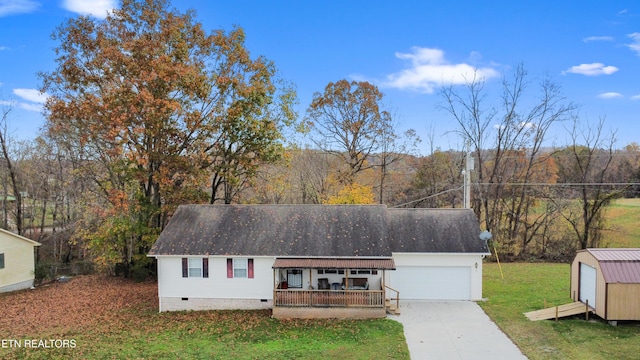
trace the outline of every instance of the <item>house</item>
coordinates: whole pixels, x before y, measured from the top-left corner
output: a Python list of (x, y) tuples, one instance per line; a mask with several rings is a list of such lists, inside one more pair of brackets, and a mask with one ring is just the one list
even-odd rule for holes
[(33, 286), (35, 275), (35, 247), (40, 246), (40, 243), (34, 241), (0, 228), (0, 292), (6, 292), (28, 288)]
[(477, 219), (470, 209), (389, 209), (383, 205), (184, 205), (179, 207), (148, 254), (157, 259), (160, 311), (211, 309), (273, 309), (273, 317), (339, 317), (360, 318), (385, 316), (385, 300), (391, 298), (416, 299), (479, 300), (482, 296), (482, 258), (489, 254), (486, 244), (479, 239), (480, 230)]
[(640, 269), (640, 249), (610, 248), (594, 248), (579, 251), (571, 264), (571, 296), (573, 300), (585, 303), (594, 310), (595, 314), (606, 320), (612, 321), (625, 320), (640, 320)]

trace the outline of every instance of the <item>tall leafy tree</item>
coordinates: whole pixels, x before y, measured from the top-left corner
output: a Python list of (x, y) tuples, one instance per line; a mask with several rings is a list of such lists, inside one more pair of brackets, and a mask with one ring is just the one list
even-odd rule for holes
[[(345, 168), (340, 175), (341, 181), (345, 184), (352, 184), (355, 180), (355, 175), (359, 172), (379, 165), (371, 163), (371, 155), (384, 152), (388, 155), (391, 141), (395, 141), (397, 137), (393, 128), (392, 116), (388, 111), (384, 110), (382, 105), (383, 95), (375, 85), (367, 82), (341, 80), (334, 83), (329, 83), (325, 88), (323, 93), (316, 93), (307, 111), (306, 122), (310, 129), (313, 143), (321, 150), (334, 155), (343, 161)], [(390, 158), (385, 157), (386, 165)]]
[[(58, 27), (52, 37), (61, 43), (55, 50), (57, 67), (52, 73), (41, 73), (42, 89), (51, 95), (46, 105), (49, 133), (86, 155), (85, 173), (93, 176), (109, 206), (109, 221), (115, 221), (114, 225), (96, 224), (95, 240), (108, 246), (111, 240), (117, 244), (119, 255), (107, 257), (110, 264), (117, 258), (128, 268), (138, 255), (143, 255), (163, 225), (168, 211), (183, 201), (206, 201), (207, 195), (202, 189), (207, 181), (223, 178), (227, 183), (239, 176), (230, 164), (240, 164), (244, 170), (256, 161), (276, 158), (282, 125), (296, 116), (289, 108), (296, 96), (289, 88), (280, 94), (273, 80), (276, 71), (273, 63), (262, 57), (252, 58), (244, 45), (245, 34), (240, 27), (228, 32), (218, 30), (208, 34), (195, 19), (195, 12), (180, 13), (170, 9), (167, 0), (123, 0), (121, 7), (101, 21), (88, 17), (73, 18)], [(245, 170), (244, 177), (253, 175)]]

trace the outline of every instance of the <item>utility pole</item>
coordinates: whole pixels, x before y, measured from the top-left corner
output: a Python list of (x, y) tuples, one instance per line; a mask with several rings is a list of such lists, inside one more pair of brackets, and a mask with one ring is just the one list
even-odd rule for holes
[(471, 180), (471, 172), (474, 168), (474, 159), (471, 157), (470, 144), (467, 140), (466, 145), (465, 168), (463, 172), (464, 186), (464, 208), (468, 209), (471, 208), (471, 188), (470, 184)]

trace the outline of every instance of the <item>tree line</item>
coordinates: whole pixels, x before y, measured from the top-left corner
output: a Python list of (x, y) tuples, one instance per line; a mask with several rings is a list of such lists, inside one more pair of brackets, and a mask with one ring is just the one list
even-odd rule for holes
[[(7, 128), (12, 109), (4, 109), (0, 142), (3, 161), (0, 171), (2, 226), (45, 243), (42, 256), (61, 263), (84, 258), (111, 272), (144, 276), (154, 267), (146, 254), (177, 206), (184, 203), (216, 203), (385, 204), (392, 206), (461, 207), (461, 166), (467, 161), (465, 151), (433, 149), (427, 156), (417, 156), (418, 138), (413, 130), (399, 133), (396, 114), (384, 106), (384, 95), (373, 83), (342, 80), (329, 83), (322, 92), (317, 92), (303, 117), (298, 114), (295, 86), (278, 77), (275, 64), (262, 56), (253, 56), (246, 47), (243, 29), (205, 31), (193, 11), (179, 13), (166, 0), (126, 0), (103, 21), (84, 16), (70, 19), (53, 31), (57, 41), (55, 70), (39, 74), (43, 91), (50, 95), (45, 105), (46, 126), (35, 141), (12, 143)], [(495, 244), (512, 259), (532, 257), (561, 258), (580, 248), (600, 245), (604, 208), (617, 196), (638, 196), (640, 157), (637, 143), (616, 151), (614, 134), (603, 133), (603, 120), (591, 126), (580, 121), (574, 105), (564, 99), (558, 86), (548, 79), (538, 83), (536, 101), (526, 96), (532, 85), (523, 66), (503, 78), (501, 100), (489, 103), (482, 79), (469, 79), (466, 87), (443, 87), (441, 109), (456, 121), (456, 130), (474, 158), (472, 206), (485, 228), (493, 233)], [(565, 123), (573, 143), (556, 149), (548, 146), (550, 128)], [(300, 137), (310, 145), (300, 145)]]

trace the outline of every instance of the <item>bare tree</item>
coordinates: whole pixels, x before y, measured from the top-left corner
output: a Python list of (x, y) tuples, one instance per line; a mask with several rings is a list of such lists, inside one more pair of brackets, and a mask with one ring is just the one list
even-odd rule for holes
[(579, 248), (598, 247), (604, 225), (603, 210), (610, 204), (612, 200), (621, 195), (626, 189), (606, 184), (611, 182), (611, 168), (614, 156), (615, 132), (606, 134), (602, 131), (606, 120), (602, 118), (595, 124), (581, 121), (576, 117), (570, 130), (572, 144), (556, 154), (559, 159), (559, 172), (562, 182), (572, 184), (570, 192), (556, 195), (554, 199), (558, 206), (561, 215), (570, 225), (575, 235)]
[[(10, 140), (9, 136), (7, 123), (9, 115), (12, 109), (11, 105), (3, 105), (2, 118), (0, 121), (0, 146), (3, 158), (7, 167), (10, 179), (10, 183), (15, 201), (16, 206), (15, 211), (16, 214), (15, 219), (16, 228), (19, 235), (23, 235), (24, 232), (23, 225), (22, 192), (19, 190), (17, 170), (14, 165), (10, 156), (9, 151), (8, 144)], [(7, 197), (5, 194), (5, 201)]]
[(503, 76), (499, 106), (487, 105), (489, 93), (485, 88), (485, 80), (475, 77), (470, 80), (462, 92), (452, 85), (442, 89), (441, 94), (446, 102), (440, 107), (450, 114), (458, 124), (458, 133), (471, 145), (473, 154), (478, 163), (475, 173), (477, 184), (474, 188), (472, 206), (486, 228), (494, 233), (496, 240), (515, 256), (525, 251), (536, 230), (542, 228), (543, 218), (531, 217), (531, 208), (537, 198), (537, 190), (526, 185), (534, 180), (549, 182), (553, 174), (543, 171), (549, 162), (549, 155), (542, 151), (549, 130), (553, 125), (570, 117), (575, 109), (573, 104), (566, 102), (557, 84), (546, 78), (539, 83), (540, 95), (532, 100), (526, 97), (530, 83), (526, 69), (521, 65), (516, 67), (511, 77)]

